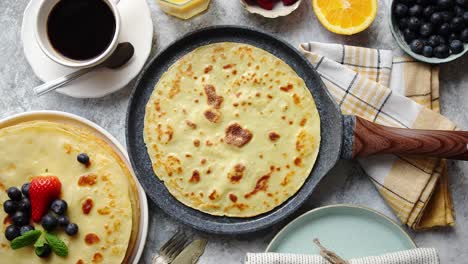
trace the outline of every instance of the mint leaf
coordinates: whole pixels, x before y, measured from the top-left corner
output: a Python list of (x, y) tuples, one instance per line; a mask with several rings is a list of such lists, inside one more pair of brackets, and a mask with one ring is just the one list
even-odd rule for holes
[(68, 248), (66, 244), (57, 236), (53, 234), (49, 233), (45, 233), (45, 238), (47, 242), (51, 248), (54, 253), (59, 256), (64, 257), (68, 255)]
[(39, 237), (40, 237), (42, 232), (38, 230), (31, 230), (16, 238), (11, 242), (11, 245), (12, 249), (17, 249), (34, 244)]
[(47, 243), (47, 242), (45, 238), (45, 234), (44, 236), (45, 233), (42, 233), (40, 237), (38, 238), (34, 244), (34, 247), (39, 248), (45, 246), (43, 245)]

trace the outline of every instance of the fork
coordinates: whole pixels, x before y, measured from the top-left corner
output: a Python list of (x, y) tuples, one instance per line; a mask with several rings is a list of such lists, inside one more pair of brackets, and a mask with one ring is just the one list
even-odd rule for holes
[(179, 255), (189, 242), (189, 238), (185, 234), (180, 231), (178, 231), (160, 248), (159, 253), (154, 256), (152, 264), (168, 264), (172, 263), (175, 258)]

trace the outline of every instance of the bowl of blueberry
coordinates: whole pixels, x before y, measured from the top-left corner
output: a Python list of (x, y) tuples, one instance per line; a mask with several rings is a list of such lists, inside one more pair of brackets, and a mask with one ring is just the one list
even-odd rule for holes
[(390, 29), (399, 46), (407, 53), (414, 58), (427, 63), (438, 64), (452, 61), (464, 55), (468, 49), (468, 0), (394, 0), (391, 5), (390, 12)]

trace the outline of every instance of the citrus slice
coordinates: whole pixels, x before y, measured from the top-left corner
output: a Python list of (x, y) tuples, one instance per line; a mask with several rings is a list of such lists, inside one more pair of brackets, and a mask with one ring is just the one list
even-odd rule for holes
[(378, 4), (377, 0), (312, 0), (314, 11), (318, 19), (325, 28), (330, 31), (338, 34), (347, 35), (355, 34), (364, 30), (369, 27), (376, 17)]

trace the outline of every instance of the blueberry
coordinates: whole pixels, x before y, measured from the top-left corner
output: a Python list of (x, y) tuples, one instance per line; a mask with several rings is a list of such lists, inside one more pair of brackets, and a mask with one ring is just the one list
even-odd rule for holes
[(16, 211), (17, 207), (16, 203), (15, 202), (11, 200), (8, 200), (4, 202), (3, 206), (5, 213), (9, 214), (9, 215), (14, 213)]
[(74, 224), (76, 223), (71, 223), (66, 226), (65, 231), (69, 236), (73, 236), (77, 234), (78, 232), (78, 225)]
[(408, 7), (406, 5), (398, 3), (395, 7), (394, 12), (397, 18), (398, 17), (405, 17), (407, 15), (408, 11)]
[(58, 199), (57, 199), (53, 201), (50, 207), (53, 212), (59, 215), (60, 215), (64, 214), (67, 209), (67, 204), (64, 200)]
[(410, 47), (412, 51), (418, 54), (421, 54), (423, 50), (424, 44), (424, 42), (423, 41), (419, 39), (416, 39), (411, 42)]
[(421, 25), (420, 32), (419, 32), (421, 36), (426, 37), (430, 36), (432, 32), (433, 28), (431, 24), (429, 23), (425, 23)]
[(453, 6), (453, 1), (451, 0), (438, 0), (437, 3), (438, 6), (445, 9), (450, 8)]
[(415, 32), (419, 31), (419, 29), (421, 25), (421, 20), (416, 17), (410, 17), (408, 24), (408, 28), (413, 31)]
[(460, 34), (460, 41), (461, 39), (464, 43), (468, 43), (468, 28), (464, 29)]
[(25, 197), (20, 201), (18, 202), (17, 206), (17, 210), (23, 212), (27, 214), (30, 214), (31, 206), (29, 199), (26, 197)]
[(428, 44), (434, 48), (439, 45), (445, 43), (445, 40), (439, 35), (433, 35), (431, 36), (430, 36), (428, 40)]
[(467, 25), (468, 23), (468, 12), (464, 12), (462, 17), (463, 17), (464, 20)]
[(426, 6), (423, 10), (423, 16), (429, 19), (435, 11), (435, 7), (433, 6)]
[(55, 229), (56, 228), (58, 224), (58, 220), (57, 219), (54, 215), (49, 213), (42, 217), (41, 223), (44, 229), (48, 231), (51, 231)]
[(459, 6), (455, 6), (454, 8), (455, 16), (459, 17), (463, 17), (464, 11), (464, 9), (463, 8)]
[(415, 4), (417, 5), (414, 5), (408, 9), (408, 12), (409, 16), (413, 16), (418, 17), (422, 16), (423, 12), (423, 9), (421, 5)]
[(451, 21), (453, 17), (453, 13), (452, 13), (448, 11), (445, 11), (441, 12), (442, 17), (444, 22), (449, 22)]
[(454, 40), (459, 39), (459, 36), (455, 33), (451, 33), (448, 37), (447, 39), (449, 43), (453, 41)]
[(424, 55), (422, 56), (428, 57), (432, 57), (433, 55), (433, 48), (430, 46), (424, 46), (422, 54)]
[(40, 257), (43, 258), (44, 258), (48, 257), (51, 253), (52, 251), (49, 245), (48, 244), (44, 244), (43, 247), (35, 249), (35, 254)]
[(403, 30), (407, 28), (408, 26), (408, 18), (402, 18), (398, 20), (398, 27), (401, 29), (399, 30)]
[(465, 28), (465, 24), (463, 18), (459, 17), (454, 17), (451, 21), (450, 26), (452, 31), (460, 31), (464, 29)]
[(452, 41), (451, 41), (450, 45), (450, 49), (452, 52), (452, 53), (456, 54), (461, 53), (464, 49), (463, 43), (459, 40), (454, 40)]
[(24, 196), (29, 197), (29, 195), (30, 183), (26, 183), (22, 185), (21, 190)]
[(442, 21), (444, 20), (442, 14), (438, 12), (434, 13), (433, 13), (430, 18), (430, 22), (434, 25), (439, 25), (444, 22)]
[(18, 211), (14, 213), (11, 218), (13, 222), (16, 226), (20, 226), (27, 225), (29, 222), (29, 214), (25, 213), (21, 211)]
[(442, 24), (439, 28), (438, 33), (443, 36), (447, 37), (449, 36), (451, 32), (450, 25), (447, 23)]
[(58, 215), (58, 224), (63, 227), (66, 227), (69, 223), (69, 219), (68, 217), (64, 215), (60, 215), (59, 217)]
[(79, 162), (86, 165), (87, 164), (88, 164), (90, 160), (89, 156), (85, 153), (82, 153), (78, 155), (77, 158), (78, 162)]
[(5, 236), (7, 239), (7, 240), (11, 241), (15, 238), (19, 236), (20, 236), (20, 231), (17, 226), (11, 225), (7, 227), (5, 231)]
[(33, 226), (29, 225), (24, 225), (26, 226), (22, 226), (20, 229), (20, 234), (22, 235), (27, 232), (34, 230), (36, 229)]
[(8, 187), (7, 193), (9, 198), (14, 201), (18, 201), (22, 198), (22, 194), (20, 190), (16, 187), (10, 187), (9, 189)]
[(403, 31), (403, 35), (406, 42), (410, 43), (410, 42), (418, 37), (416, 33), (412, 31), (408, 28), (407, 28)]
[(446, 58), (450, 55), (450, 51), (448, 46), (444, 44), (442, 44), (438, 46), (434, 49), (434, 56), (438, 58)]

